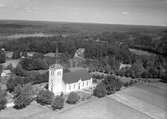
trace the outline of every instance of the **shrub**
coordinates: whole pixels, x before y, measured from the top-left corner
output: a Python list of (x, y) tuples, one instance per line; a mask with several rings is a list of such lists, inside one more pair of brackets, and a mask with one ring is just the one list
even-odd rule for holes
[(79, 102), (79, 96), (76, 94), (78, 93), (72, 92), (68, 95), (67, 101), (66, 102), (70, 104), (74, 104), (78, 102)]
[(87, 100), (91, 99), (91, 95), (90, 95), (86, 97)]
[(53, 110), (58, 109), (62, 109), (64, 106), (65, 99), (64, 98), (60, 96), (56, 96), (56, 97), (53, 102), (51, 106)]
[(151, 83), (151, 80), (147, 80), (148, 83)]
[(134, 83), (137, 83), (139, 81), (135, 80), (134, 79)]
[(62, 97), (64, 97), (64, 93), (62, 91), (60, 95)]
[(165, 74), (164, 74), (161, 81), (165, 83), (167, 83), (167, 73)]
[(130, 80), (129, 84), (132, 85), (134, 84), (134, 81), (132, 80)]
[(105, 97), (107, 93), (105, 84), (102, 82), (100, 82), (95, 88), (93, 91), (93, 95), (99, 98), (104, 97)]
[(52, 103), (54, 95), (53, 92), (52, 92), (48, 90), (43, 90), (39, 91), (39, 92), (37, 96), (36, 101), (42, 105), (50, 105)]
[(124, 85), (124, 87), (128, 87), (129, 86), (129, 82), (125, 82)]

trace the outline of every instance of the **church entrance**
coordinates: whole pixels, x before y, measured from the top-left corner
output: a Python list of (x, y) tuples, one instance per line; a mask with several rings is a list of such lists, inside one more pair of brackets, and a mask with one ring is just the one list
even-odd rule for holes
[(78, 85), (78, 89), (80, 89), (80, 82)]

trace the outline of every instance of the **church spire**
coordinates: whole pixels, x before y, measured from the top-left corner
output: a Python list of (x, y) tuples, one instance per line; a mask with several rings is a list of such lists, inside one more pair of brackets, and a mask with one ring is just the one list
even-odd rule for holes
[(60, 63), (59, 62), (59, 58), (60, 58), (58, 51), (58, 45), (56, 45), (55, 58), (56, 64)]

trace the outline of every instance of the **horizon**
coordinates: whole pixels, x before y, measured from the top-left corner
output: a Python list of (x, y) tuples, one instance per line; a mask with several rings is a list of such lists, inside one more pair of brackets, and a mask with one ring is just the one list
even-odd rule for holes
[[(167, 26), (153, 25), (144, 25), (130, 24), (117, 24), (103, 23), (95, 23), (91, 22), (93, 23), (89, 22), (80, 22), (66, 21), (52, 21), (38, 20), (27, 20), (13, 19), (0, 19), (0, 21), (20, 21), (35, 22), (45, 22), (60, 23), (65, 23), (69, 24), (67, 23), (74, 24), (89, 24), (104, 25), (113, 25), (128, 26), (138, 26), (141, 27), (139, 26), (143, 27), (141, 26), (146, 27), (148, 26), (149, 27), (163, 27), (163, 28), (167, 27)], [(12, 24), (11, 22), (10, 24)]]
[(83, 23), (106, 24), (110, 24), (131, 25), (154, 26), (162, 26), (166, 27), (167, 25), (167, 6), (167, 0), (46, 0), (0, 0), (0, 20), (18, 20), (37, 21), (60, 22), (79, 23)]

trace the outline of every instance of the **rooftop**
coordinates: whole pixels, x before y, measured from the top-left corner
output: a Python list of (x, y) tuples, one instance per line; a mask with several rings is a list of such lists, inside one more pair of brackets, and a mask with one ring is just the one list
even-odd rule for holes
[(63, 74), (63, 78), (64, 82), (69, 84), (73, 83), (77, 83), (80, 79), (83, 81), (89, 80), (91, 77), (91, 75), (85, 70), (79, 70), (77, 71), (65, 73)]

